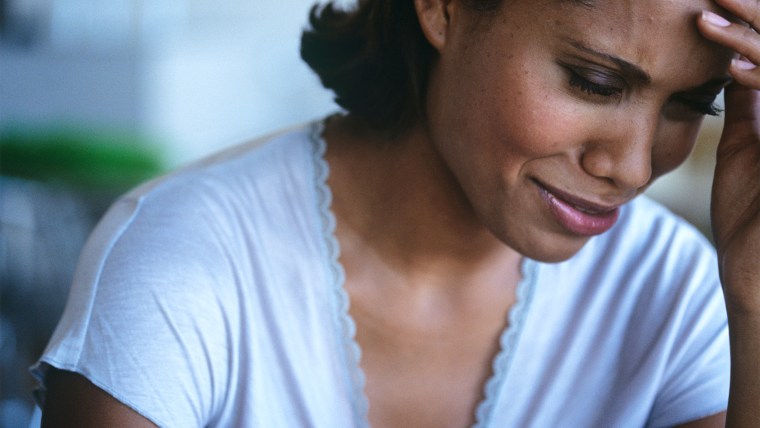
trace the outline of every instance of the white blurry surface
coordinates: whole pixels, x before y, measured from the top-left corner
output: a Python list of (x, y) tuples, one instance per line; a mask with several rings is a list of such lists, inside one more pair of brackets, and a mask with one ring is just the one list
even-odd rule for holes
[(147, 136), (163, 145), (170, 164), (183, 163), (235, 143), (294, 124), (320, 117), (336, 109), (330, 93), (322, 88), (317, 78), (299, 58), (300, 36), (314, 0), (281, 0), (276, 2), (243, 0), (232, 0), (220, 3), (209, 0), (116, 0), (105, 5), (100, 0), (35, 0), (36, 8), (20, 8), (26, 0), (10, 0), (11, 10), (22, 10), (27, 15), (17, 23), (29, 26), (18, 31), (24, 35), (24, 43), (13, 44), (13, 35), (0, 45), (0, 128), (7, 124), (27, 126), (71, 125), (83, 127), (116, 129)]
[(272, 132), (283, 127), (322, 116), (335, 109), (331, 94), (322, 88), (317, 77), (299, 57), (300, 33), (303, 25), (294, 17), (294, 24), (288, 31), (262, 27), (232, 29), (215, 35), (187, 39), (180, 45), (150, 53), (144, 61), (144, 76), (142, 87), (146, 100), (142, 121), (151, 133), (163, 135), (171, 147), (173, 157), (180, 163), (254, 136)]

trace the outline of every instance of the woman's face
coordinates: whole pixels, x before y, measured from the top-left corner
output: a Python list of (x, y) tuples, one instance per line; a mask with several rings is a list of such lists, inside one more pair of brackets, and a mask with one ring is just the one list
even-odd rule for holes
[(453, 1), (447, 5), (446, 23), (438, 33), (441, 39), (434, 43), (440, 54), (432, 70), (427, 99), (428, 129), (431, 139), (463, 190), (481, 221), (499, 238), (524, 255), (544, 261), (559, 261), (574, 255), (589, 238), (613, 227), (620, 207), (643, 191), (654, 179), (681, 164), (692, 149), (704, 114), (712, 112), (714, 99), (727, 82), (727, 65), (733, 53), (699, 36), (695, 23), (702, 9), (717, 9), (705, 0), (608, 0), (582, 3), (570, 0), (506, 0), (494, 16), (482, 17)]

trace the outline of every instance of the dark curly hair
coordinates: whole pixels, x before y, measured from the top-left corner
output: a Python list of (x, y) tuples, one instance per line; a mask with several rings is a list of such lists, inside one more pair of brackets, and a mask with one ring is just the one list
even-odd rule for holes
[[(359, 0), (354, 8), (344, 9), (335, 6), (333, 2), (312, 7), (309, 17), (310, 27), (303, 32), (301, 39), (301, 57), (318, 75), (324, 87), (332, 90), (339, 105), (374, 129), (393, 135), (401, 133), (424, 117), (424, 103), (429, 69), (436, 52), (424, 36), (420, 27), (413, 0)], [(503, 0), (462, 0), (464, 4), (474, 10), (486, 13), (497, 9)]]

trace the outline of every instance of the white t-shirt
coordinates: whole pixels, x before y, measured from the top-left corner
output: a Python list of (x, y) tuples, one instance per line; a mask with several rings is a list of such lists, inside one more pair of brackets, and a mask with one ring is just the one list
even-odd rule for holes
[[(359, 348), (355, 342), (335, 237), (320, 124), (314, 124), (242, 146), (145, 185), (120, 199), (96, 228), (83, 253), (64, 316), (34, 372), (41, 380), (49, 366), (75, 371), (161, 427), (368, 427)], [(477, 413), (479, 427), (620, 427), (669, 426), (723, 411), (727, 403), (729, 364), (726, 317), (713, 250), (697, 231), (650, 200), (641, 197), (623, 208), (618, 224), (610, 231), (593, 239), (573, 258), (557, 265), (524, 260), (523, 275), (494, 366)]]

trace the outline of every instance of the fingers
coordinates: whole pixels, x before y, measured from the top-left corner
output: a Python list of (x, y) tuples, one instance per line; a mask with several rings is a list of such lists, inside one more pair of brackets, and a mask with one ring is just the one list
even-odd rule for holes
[(745, 146), (748, 141), (758, 141), (758, 136), (760, 132), (757, 112), (760, 112), (760, 91), (755, 90), (738, 82), (732, 82), (725, 90), (725, 102), (727, 107), (725, 113), (725, 117), (724, 136), (732, 138), (722, 138), (719, 148), (719, 153), (729, 153), (738, 148)]
[(760, 27), (760, 0), (716, 0), (719, 4), (739, 19), (749, 23), (749, 25), (730, 21), (721, 15), (708, 11), (703, 12), (698, 22), (699, 29), (706, 38), (721, 44), (739, 53), (740, 57), (733, 60), (729, 71), (736, 81), (741, 84), (756, 89), (760, 89), (760, 67), (756, 67), (760, 62), (760, 36), (756, 29)]
[(730, 68), (730, 74), (734, 77), (735, 81), (745, 86), (757, 89), (760, 89), (760, 69), (753, 63), (741, 58), (737, 58), (732, 60)]
[(760, 0), (715, 0), (716, 3), (728, 11), (754, 28), (760, 28)]

